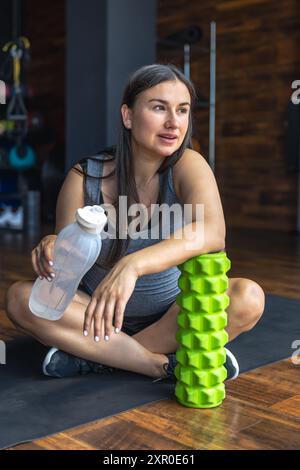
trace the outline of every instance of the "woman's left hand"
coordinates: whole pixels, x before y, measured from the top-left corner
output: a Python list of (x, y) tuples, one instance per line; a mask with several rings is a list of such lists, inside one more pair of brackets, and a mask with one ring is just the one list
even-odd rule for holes
[(86, 337), (90, 331), (92, 320), (94, 324), (94, 337), (95, 341), (99, 341), (101, 334), (103, 321), (104, 323), (104, 338), (108, 341), (112, 334), (113, 326), (115, 327), (115, 332), (118, 333), (122, 328), (124, 313), (126, 305), (134, 290), (138, 276), (133, 259), (129, 254), (116, 263), (116, 264), (109, 272), (106, 277), (102, 280), (93, 293), (91, 300), (87, 307), (85, 314), (83, 333)]

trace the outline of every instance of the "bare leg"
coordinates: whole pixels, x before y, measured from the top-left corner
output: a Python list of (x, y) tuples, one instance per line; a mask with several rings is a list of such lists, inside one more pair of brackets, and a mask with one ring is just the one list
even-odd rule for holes
[(28, 308), (28, 303), (33, 283), (32, 281), (14, 283), (8, 291), (6, 302), (6, 309), (9, 317), (15, 325), (45, 345), (54, 346), (75, 356), (113, 367), (123, 369), (153, 377), (160, 377), (164, 375), (163, 365), (167, 362), (166, 356), (160, 353), (156, 354), (150, 351), (133, 338), (123, 333), (113, 334), (108, 342), (102, 341), (96, 343), (92, 337), (84, 337), (82, 332), (84, 313), (90, 297), (82, 292), (78, 292), (60, 320), (52, 321), (39, 318), (33, 315)]
[[(264, 292), (258, 284), (251, 280), (240, 278), (231, 278), (229, 281), (229, 287), (227, 293), (230, 298), (230, 304), (227, 310), (228, 318), (228, 324), (226, 329), (229, 334), (229, 342), (243, 332), (249, 330), (255, 326), (264, 311)], [(163, 317), (156, 322), (133, 336), (136, 340), (149, 350), (153, 352), (159, 352), (165, 354), (174, 353), (178, 347), (178, 344), (175, 337), (178, 328), (177, 321), (177, 316), (180, 309), (176, 303), (174, 302)]]

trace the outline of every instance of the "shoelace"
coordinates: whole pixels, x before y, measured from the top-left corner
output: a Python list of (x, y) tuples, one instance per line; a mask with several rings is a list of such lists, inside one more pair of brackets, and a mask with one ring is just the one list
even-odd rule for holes
[(153, 383), (165, 380), (169, 378), (173, 378), (173, 372), (169, 370), (170, 363), (170, 359), (169, 362), (164, 364), (163, 365), (163, 369), (166, 374), (166, 376), (163, 376), (156, 379), (151, 382)]

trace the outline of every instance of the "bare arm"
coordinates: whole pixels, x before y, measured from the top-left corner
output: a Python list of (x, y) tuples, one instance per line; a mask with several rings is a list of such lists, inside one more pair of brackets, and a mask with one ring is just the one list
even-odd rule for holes
[[(226, 231), (223, 211), (218, 189), (213, 172), (204, 158), (198, 153), (192, 150), (186, 150), (180, 161), (175, 165), (174, 172), (178, 187), (179, 197), (183, 204), (192, 204), (192, 222), (186, 226), (180, 240), (175, 238), (178, 237), (178, 230), (168, 239), (162, 241), (154, 245), (138, 251), (130, 255), (136, 267), (138, 276), (160, 272), (182, 263), (188, 259), (198, 255), (215, 251), (221, 251), (225, 246), (225, 241)], [(204, 221), (197, 220), (196, 204), (203, 204), (204, 208)]]
[[(71, 169), (66, 176), (58, 197), (56, 209), (56, 221), (55, 234), (51, 234), (44, 237), (35, 248), (31, 251), (31, 258), (34, 271), (42, 278), (46, 277), (50, 282), (54, 275), (52, 268), (53, 262), (53, 253), (55, 241), (60, 230), (70, 223), (74, 222), (76, 209), (84, 205), (83, 184), (83, 177), (73, 169)], [(80, 165), (75, 165), (76, 167), (80, 169)]]

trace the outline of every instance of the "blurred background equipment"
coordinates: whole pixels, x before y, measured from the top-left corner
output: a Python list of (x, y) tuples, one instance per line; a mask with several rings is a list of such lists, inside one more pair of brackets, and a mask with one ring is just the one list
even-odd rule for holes
[(29, 62), (30, 41), (25, 37), (21, 35), (21, 0), (12, 0), (11, 29), (11, 39), (5, 43), (2, 49), (4, 58), (1, 64), (0, 73), (0, 79), (4, 81), (6, 92), (6, 104), (0, 108), (0, 168), (1, 172), (0, 183), (0, 228), (5, 228), (21, 230), (26, 230), (34, 226), (38, 231), (40, 222), (40, 194), (33, 197), (32, 192), (39, 192), (39, 171), (37, 163), (37, 156), (30, 133), (42, 130), (43, 126), (42, 114), (35, 110), (28, 111), (27, 100), (35, 95), (32, 87), (28, 87), (26, 81), (26, 68)]
[(33, 167), (36, 162), (36, 155), (33, 148), (24, 143), (28, 130), (28, 114), (24, 100), (24, 94), (25, 86), (21, 86), (21, 73), (23, 62), (29, 60), (29, 55), (28, 53), (30, 46), (29, 40), (24, 37), (18, 37), (14, 40), (10, 41), (3, 46), (3, 51), (10, 55), (11, 60), (12, 76), (13, 74), (12, 92), (7, 104), (6, 115), (6, 123), (5, 130), (9, 138), (14, 141), (14, 145), (10, 151), (8, 156), (10, 165), (14, 168), (19, 169), (24, 169)]

